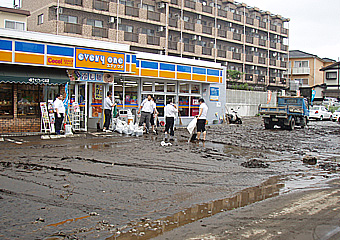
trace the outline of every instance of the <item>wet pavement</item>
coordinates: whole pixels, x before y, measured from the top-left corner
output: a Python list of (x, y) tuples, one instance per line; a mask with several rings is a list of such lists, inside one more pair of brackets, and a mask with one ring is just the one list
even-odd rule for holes
[[(188, 143), (189, 135), (184, 128), (175, 131), (176, 139), (171, 146), (162, 146), (163, 135), (146, 135), (138, 138), (121, 135), (117, 133), (89, 133), (67, 138), (43, 140), (38, 136), (16, 137), (6, 137), (0, 144), (0, 216), (0, 239), (150, 239), (156, 237), (161, 238), (175, 229), (218, 216), (222, 213), (235, 211), (239, 208), (289, 193), (293, 193), (308, 189), (327, 189), (326, 181), (339, 178), (340, 156), (339, 142), (340, 124), (328, 121), (320, 122), (312, 121), (307, 128), (290, 131), (277, 129), (264, 130), (261, 118), (246, 118), (243, 125), (216, 125), (209, 128), (206, 142)], [(167, 239), (187, 239), (175, 235)], [(316, 159), (316, 164), (309, 164), (306, 159), (312, 159), (311, 163)]]

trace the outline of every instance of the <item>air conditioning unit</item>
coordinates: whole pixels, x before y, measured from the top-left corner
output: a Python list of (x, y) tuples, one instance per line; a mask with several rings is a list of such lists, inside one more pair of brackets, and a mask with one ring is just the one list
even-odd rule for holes
[(251, 66), (250, 69), (253, 70), (256, 68), (253, 66)]
[(158, 7), (159, 9), (164, 8), (165, 8), (165, 3), (161, 2), (162, 3), (158, 3)]
[(192, 38), (192, 40), (197, 40), (197, 36), (195, 34)]
[(201, 36), (198, 36), (198, 41), (201, 41)]
[(197, 15), (197, 19), (201, 19), (201, 15)]
[(163, 26), (159, 26), (157, 30), (159, 31), (157, 32), (161, 32), (165, 29), (164, 28)]
[(253, 47), (252, 46), (251, 51), (255, 51), (255, 48)]
[(110, 23), (114, 23), (115, 21), (115, 17), (113, 17), (111, 16), (109, 21)]

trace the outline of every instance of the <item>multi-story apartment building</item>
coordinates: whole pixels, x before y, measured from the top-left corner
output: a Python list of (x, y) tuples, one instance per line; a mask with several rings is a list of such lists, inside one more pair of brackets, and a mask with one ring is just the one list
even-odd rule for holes
[(285, 88), (289, 85), (284, 75), (287, 65), (288, 43), (288, 29), (286, 25), (289, 19), (263, 11), (255, 7), (250, 7), (243, 3), (238, 3), (232, 0), (105, 0), (23, 0), (23, 8), (32, 11), (28, 23), (29, 30), (55, 34), (88, 38), (129, 44), (132, 50), (187, 58), (198, 59), (221, 63), (229, 69), (244, 72), (236, 83), (245, 83), (256, 86), (261, 89), (276, 89)]
[(332, 64), (328, 65), (320, 70), (324, 73), (326, 89), (323, 92), (323, 97), (327, 97), (338, 98), (336, 99), (340, 100), (340, 62), (335, 62)]
[[(311, 89), (317, 86), (322, 86), (325, 82), (324, 77), (324, 73), (319, 70), (323, 68), (335, 62), (336, 61), (326, 58), (321, 58), (315, 55), (298, 50), (290, 50), (289, 53), (289, 62), (287, 74), (290, 81), (290, 85), (293, 89), (294, 86), (300, 90), (302, 95), (306, 97), (311, 97)], [(320, 98), (323, 96), (319, 96), (316, 98)]]
[(27, 30), (27, 18), (30, 14), (30, 12), (25, 10), (10, 8), (4, 7), (0, 7), (0, 28), (14, 29), (18, 30), (23, 31)]

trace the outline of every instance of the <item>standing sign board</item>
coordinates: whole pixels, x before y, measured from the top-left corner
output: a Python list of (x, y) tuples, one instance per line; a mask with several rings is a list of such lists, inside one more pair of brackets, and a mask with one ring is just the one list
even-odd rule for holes
[(47, 102), (40, 102), (41, 116), (42, 116), (41, 123), (41, 131), (47, 132), (51, 132), (51, 125), (47, 108), (46, 103)]

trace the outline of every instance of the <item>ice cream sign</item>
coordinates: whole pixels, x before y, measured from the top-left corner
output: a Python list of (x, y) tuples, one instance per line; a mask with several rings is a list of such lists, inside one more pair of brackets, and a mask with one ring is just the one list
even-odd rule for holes
[(80, 48), (76, 48), (76, 63), (75, 67), (77, 68), (84, 69), (90, 69), (110, 71), (124, 72), (125, 70), (125, 54), (123, 53), (113, 52), (107, 51), (93, 50)]

